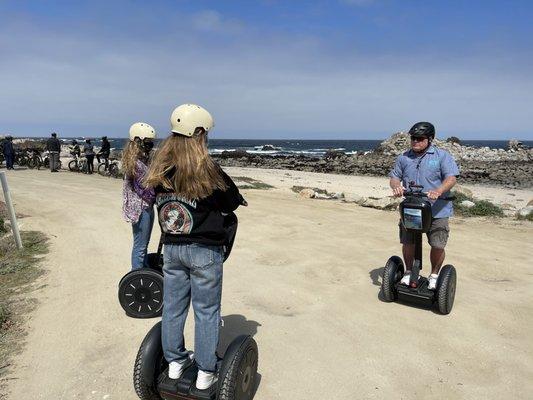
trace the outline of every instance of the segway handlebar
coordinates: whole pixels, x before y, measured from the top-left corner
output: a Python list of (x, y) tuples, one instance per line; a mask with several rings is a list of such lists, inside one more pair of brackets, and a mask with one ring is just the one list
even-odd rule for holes
[[(427, 192), (415, 191), (409, 190), (411, 191), (404, 191), (403, 196), (405, 197), (409, 196), (420, 197), (428, 197), (428, 193)], [(454, 196), (447, 196), (445, 197), (438, 197), (436, 200), (452, 201), (456, 199), (456, 197)]]

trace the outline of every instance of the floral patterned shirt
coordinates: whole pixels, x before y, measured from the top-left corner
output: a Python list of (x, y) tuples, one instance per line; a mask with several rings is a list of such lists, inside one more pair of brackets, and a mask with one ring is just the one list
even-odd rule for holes
[(123, 202), (122, 213), (124, 220), (130, 223), (137, 223), (143, 210), (153, 207), (155, 198), (155, 194), (153, 188), (147, 188), (143, 186), (142, 181), (148, 170), (148, 166), (140, 160), (137, 160), (135, 168), (134, 177), (124, 177), (123, 186)]

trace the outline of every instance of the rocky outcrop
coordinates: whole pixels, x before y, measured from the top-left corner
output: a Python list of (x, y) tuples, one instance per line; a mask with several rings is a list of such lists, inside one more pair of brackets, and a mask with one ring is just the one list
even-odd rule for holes
[[(387, 176), (391, 169), (397, 156), (407, 150), (410, 146), (408, 133), (399, 132), (384, 141), (373, 151), (354, 154), (348, 154), (338, 151), (328, 151), (324, 157), (312, 157), (301, 155), (267, 155), (251, 154), (244, 151), (228, 151), (213, 156), (222, 166), (232, 166), (270, 168), (354, 175), (364, 175)], [(448, 151), (454, 156), (461, 170), (460, 182), (472, 183), (495, 184), (510, 187), (533, 187), (533, 150), (511, 142), (508, 150), (501, 149), (477, 148), (461, 145), (456, 141), (445, 141), (435, 140), (435, 145)]]

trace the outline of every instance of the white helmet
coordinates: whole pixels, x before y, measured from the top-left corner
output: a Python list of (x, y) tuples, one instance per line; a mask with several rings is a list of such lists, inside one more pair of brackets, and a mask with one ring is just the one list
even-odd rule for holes
[(200, 106), (193, 104), (183, 104), (174, 109), (171, 115), (170, 122), (171, 120), (171, 132), (190, 137), (192, 136), (197, 128), (203, 128), (207, 134), (214, 126), (214, 121), (210, 113)]
[(145, 138), (151, 139), (155, 139), (156, 135), (154, 128), (148, 124), (142, 122), (139, 122), (132, 124), (129, 130), (129, 135), (131, 142), (137, 137), (141, 140)]

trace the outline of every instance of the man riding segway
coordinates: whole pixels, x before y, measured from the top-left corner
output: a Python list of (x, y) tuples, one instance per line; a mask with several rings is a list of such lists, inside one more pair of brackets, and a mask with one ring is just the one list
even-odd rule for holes
[[(429, 279), (428, 289), (435, 291), (439, 272), (445, 257), (445, 248), (449, 235), (449, 217), (453, 215), (453, 206), (451, 202), (443, 200), (442, 197), (449, 196), (449, 191), (456, 183), (456, 178), (459, 174), (459, 169), (452, 155), (445, 150), (438, 148), (432, 144), (435, 134), (435, 127), (430, 122), (418, 122), (409, 130), (411, 148), (398, 157), (390, 174), (390, 186), (393, 192), (394, 196), (401, 197), (410, 185), (419, 185), (423, 191), (427, 193), (428, 199), (432, 201), (431, 209), (432, 215), (431, 225), (427, 233), (428, 241), (431, 247), (430, 258), (432, 269)], [(415, 253), (415, 243), (413, 234), (404, 227), (400, 220), (400, 239), (406, 269), (400, 284), (409, 285)]]

